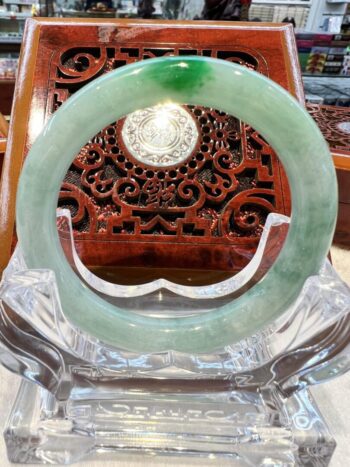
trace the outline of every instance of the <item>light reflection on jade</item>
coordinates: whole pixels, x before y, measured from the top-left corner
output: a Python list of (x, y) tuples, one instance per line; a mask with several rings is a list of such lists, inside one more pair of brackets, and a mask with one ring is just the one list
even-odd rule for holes
[[(136, 352), (155, 352), (171, 350), (196, 353), (213, 351), (253, 334), (280, 316), (297, 297), (307, 277), (317, 273), (329, 249), (336, 219), (337, 193), (335, 173), (328, 147), (316, 125), (303, 108), (283, 89), (268, 79), (255, 72), (225, 61), (199, 57), (167, 57), (135, 63), (109, 73), (87, 85), (73, 96), (55, 113), (33, 145), (23, 167), (17, 194), (17, 234), (28, 268), (46, 268), (55, 271), (62, 305), (67, 318), (78, 327), (106, 343)], [(239, 118), (259, 131), (277, 152), (287, 173), (292, 193), (293, 214), (287, 240), (275, 263), (262, 280), (244, 294), (228, 304), (211, 312), (184, 317), (161, 319), (143, 316), (115, 307), (98, 296), (84, 284), (72, 270), (63, 253), (58, 236), (55, 215), (60, 185), (74, 157), (85, 143), (103, 127), (134, 111), (166, 102), (181, 104), (193, 104), (220, 109)]]

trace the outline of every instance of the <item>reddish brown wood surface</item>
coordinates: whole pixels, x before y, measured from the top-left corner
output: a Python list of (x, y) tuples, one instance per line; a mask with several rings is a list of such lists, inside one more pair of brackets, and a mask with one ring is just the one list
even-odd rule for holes
[[(340, 160), (341, 156), (345, 156), (344, 161), (350, 156), (350, 108), (346, 107), (331, 106), (315, 104), (307, 104), (307, 109), (318, 125), (329, 145), (331, 151), (334, 157), (338, 157), (339, 164), (338, 168), (342, 168)], [(344, 169), (350, 168), (349, 164), (345, 164)]]
[[(254, 253), (268, 213), (274, 211), (289, 214), (291, 206), (288, 186), (281, 166), (273, 151), (254, 129), (234, 118), (211, 109), (188, 108), (201, 131), (201, 137), (195, 151), (181, 164), (165, 169), (151, 169), (137, 162), (128, 152), (120, 138), (120, 122), (113, 123), (99, 133), (78, 154), (63, 184), (59, 204), (72, 210), (76, 245), (83, 262), (91, 266), (113, 266), (117, 265), (209, 269), (236, 271), (246, 265)], [(0, 195), (0, 218), (1, 266), (5, 266), (8, 261), (13, 234), (15, 190), (23, 158), (50, 115), (71, 95), (91, 80), (120, 66), (151, 57), (170, 55), (204, 55), (240, 63), (268, 76), (288, 90), (303, 103), (303, 94), (292, 27), (285, 25), (230, 23), (126, 21), (118, 20), (45, 20), (29, 20), (27, 25), (16, 89), (14, 109)], [(129, 184), (121, 189), (119, 179), (127, 179)], [(3, 208), (6, 199), (8, 210)]]
[(5, 115), (10, 115), (13, 99), (15, 84), (15, 80), (10, 80), (0, 79), (0, 112), (1, 112)]
[(6, 148), (8, 132), (8, 123), (7, 121), (1, 112), (0, 113), (0, 185), (1, 183), (1, 178), (4, 156)]
[(337, 174), (339, 190), (339, 204), (337, 225), (334, 239), (336, 243), (346, 246), (350, 246), (350, 151), (348, 156), (342, 156), (343, 164), (348, 163), (347, 167), (342, 169), (337, 169)]
[(0, 135), (0, 185), (1, 183), (1, 178), (2, 170), (4, 155), (5, 153), (7, 140)]
[(338, 217), (335, 238), (335, 242), (350, 246), (350, 109), (339, 107), (309, 104), (308, 110), (320, 128), (330, 147), (334, 160), (337, 171), (338, 184), (339, 188), (339, 204)]

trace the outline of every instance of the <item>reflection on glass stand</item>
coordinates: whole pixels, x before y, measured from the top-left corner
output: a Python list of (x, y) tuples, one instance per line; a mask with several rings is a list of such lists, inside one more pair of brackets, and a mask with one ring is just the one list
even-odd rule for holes
[[(350, 366), (349, 351), (350, 322), (348, 316), (350, 292), (327, 260), (318, 275), (308, 278), (297, 300), (280, 319), (253, 336), (209, 354), (190, 354), (173, 351), (137, 354), (106, 345), (76, 328), (66, 319), (60, 305), (54, 274), (48, 270), (28, 270), (18, 246), (4, 274), (0, 288), (1, 319), (0, 323), (1, 361), (4, 366), (24, 377), (5, 430), (5, 438), (10, 460), (15, 462), (70, 463), (92, 454), (138, 452), (143, 455), (206, 456), (222, 465), (233, 460), (246, 465), (327, 465), (336, 446), (308, 390), (308, 386), (325, 381), (346, 372)], [(89, 287), (114, 304), (136, 313), (157, 317), (184, 316), (207, 312), (230, 301), (260, 279), (279, 252), (288, 229), (289, 219), (282, 215), (270, 214), (257, 252), (247, 267), (238, 274), (220, 283), (196, 287), (181, 285), (161, 279), (150, 283), (130, 287), (110, 284), (91, 274), (80, 261), (74, 249), (69, 211), (58, 211), (58, 218), (62, 244), (73, 267)]]

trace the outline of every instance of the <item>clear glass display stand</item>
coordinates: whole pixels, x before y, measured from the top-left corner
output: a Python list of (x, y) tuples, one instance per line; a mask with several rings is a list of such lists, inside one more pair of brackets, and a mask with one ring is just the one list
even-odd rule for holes
[[(347, 371), (350, 365), (349, 351), (350, 331), (350, 290), (340, 279), (327, 259), (318, 275), (308, 278), (297, 300), (278, 320), (256, 334), (210, 354), (189, 354), (171, 351), (157, 353), (137, 354), (106, 345), (76, 328), (65, 318), (52, 270), (27, 270), (19, 244), (4, 274), (0, 287), (0, 362), (11, 371), (24, 377), (5, 429), (5, 438), (9, 459), (14, 462), (31, 463), (70, 463), (92, 456), (120, 456), (130, 452), (152, 457), (160, 455), (178, 456), (181, 466), (181, 456), (206, 457), (217, 465), (227, 464), (261, 466), (327, 465), (335, 448), (335, 443), (308, 390), (308, 386), (328, 380)], [(126, 286), (111, 284), (91, 274), (81, 263), (74, 249), (68, 212), (59, 211), (58, 220), (63, 246), (73, 266), (86, 284), (113, 303), (135, 312), (156, 316), (181, 316), (207, 312), (231, 300), (260, 278), (277, 255), (287, 231), (289, 218), (274, 214), (269, 215), (257, 252), (247, 267), (240, 273), (220, 283), (197, 287), (176, 284), (162, 279), (142, 285)]]

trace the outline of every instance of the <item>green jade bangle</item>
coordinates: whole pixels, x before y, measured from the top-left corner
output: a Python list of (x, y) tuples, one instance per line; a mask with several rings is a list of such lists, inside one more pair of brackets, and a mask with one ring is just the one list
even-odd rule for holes
[[(212, 352), (254, 334), (282, 315), (297, 298), (306, 279), (319, 271), (329, 249), (334, 229), (337, 207), (337, 187), (334, 167), (327, 145), (315, 123), (297, 101), (278, 85), (259, 74), (237, 65), (220, 60), (197, 57), (173, 57), (148, 60), (120, 68), (97, 79), (72, 96), (53, 116), (33, 145), (23, 167), (17, 194), (17, 231), (21, 248), (28, 268), (50, 269), (55, 272), (61, 303), (66, 317), (76, 326), (105, 343), (135, 352), (157, 352), (169, 350), (194, 353)], [(258, 130), (277, 152), (287, 173), (292, 193), (293, 212), (289, 232), (283, 248), (274, 264), (261, 281), (229, 304), (207, 313), (183, 317), (161, 319), (139, 315), (116, 307), (104, 300), (86, 286), (73, 271), (64, 254), (59, 240), (56, 223), (56, 210), (60, 185), (73, 159), (83, 145), (105, 126), (136, 110), (167, 102), (199, 105), (219, 109), (237, 117)]]

